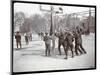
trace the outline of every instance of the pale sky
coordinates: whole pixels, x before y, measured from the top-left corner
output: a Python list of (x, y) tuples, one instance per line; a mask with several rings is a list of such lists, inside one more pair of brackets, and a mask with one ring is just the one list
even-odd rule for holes
[[(31, 16), (33, 14), (41, 14), (47, 11), (40, 11), (40, 5), (38, 4), (22, 3), (15, 3), (14, 6), (14, 11), (17, 12), (24, 12), (27, 17)], [(79, 7), (65, 6), (57, 6), (59, 5), (55, 6), (57, 5), (53, 5), (55, 11), (58, 11), (58, 7), (61, 7), (63, 10), (63, 14), (68, 14), (78, 12), (87, 11), (90, 9), (87, 7)], [(42, 3), (42, 8), (45, 9), (49, 10), (50, 9), (50, 5), (45, 5), (45, 7)], [(94, 8), (91, 8), (91, 10), (94, 10)]]

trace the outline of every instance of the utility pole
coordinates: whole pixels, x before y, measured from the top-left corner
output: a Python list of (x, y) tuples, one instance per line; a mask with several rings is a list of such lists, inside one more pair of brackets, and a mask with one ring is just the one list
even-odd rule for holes
[(53, 23), (53, 17), (52, 19), (53, 11), (53, 7), (51, 5), (51, 23), (50, 30), (50, 34), (51, 36), (54, 32), (54, 29), (53, 26), (54, 28)]

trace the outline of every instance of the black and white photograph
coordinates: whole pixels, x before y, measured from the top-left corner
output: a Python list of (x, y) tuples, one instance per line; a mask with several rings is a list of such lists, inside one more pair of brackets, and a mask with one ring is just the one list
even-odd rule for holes
[(12, 69), (13, 73), (17, 74), (31, 72), (47, 72), (57, 71), (84, 70), (92, 69), (96, 69), (96, 22), (96, 6), (88, 5), (61, 4), (55, 3), (32, 2), (16, 1), (12, 1), (12, 47), (12, 64), (13, 62)]

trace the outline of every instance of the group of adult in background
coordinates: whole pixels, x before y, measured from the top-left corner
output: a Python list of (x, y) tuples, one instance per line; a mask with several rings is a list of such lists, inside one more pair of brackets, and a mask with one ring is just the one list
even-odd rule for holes
[[(21, 39), (21, 35), (19, 31), (17, 31), (15, 37), (16, 41), (16, 45), (18, 49), (19, 47), (20, 45), (20, 48), (22, 48)], [(31, 33), (29, 34), (30, 33), (26, 33), (24, 34), (26, 45), (30, 44), (29, 43), (29, 41), (32, 41), (32, 34)]]
[(27, 46), (29, 43), (29, 41), (32, 41), (32, 34), (30, 33), (31, 34), (27, 33), (23, 36), (25, 36), (25, 41)]
[[(75, 55), (75, 54), (78, 55), (82, 54), (86, 54), (87, 53), (83, 47), (82, 42), (82, 36), (81, 29), (78, 27), (76, 27), (74, 31), (68, 31), (64, 32), (54, 33), (55, 36), (58, 37), (58, 47), (59, 55), (63, 55), (62, 54), (61, 50), (63, 49), (60, 48), (62, 45), (65, 53), (66, 58), (65, 56), (65, 59), (69, 58), (68, 57), (68, 51), (71, 50), (72, 59)], [(45, 55), (48, 56), (52, 55), (50, 53), (51, 50), (50, 49), (51, 46), (50, 46), (52, 38), (52, 36), (51, 36), (47, 33), (46, 32), (44, 37), (45, 45), (45, 49), (46, 47), (45, 51)]]
[(39, 36), (42, 41), (44, 37), (44, 33), (42, 32), (41, 32), (37, 34), (39, 35), (37, 36)]

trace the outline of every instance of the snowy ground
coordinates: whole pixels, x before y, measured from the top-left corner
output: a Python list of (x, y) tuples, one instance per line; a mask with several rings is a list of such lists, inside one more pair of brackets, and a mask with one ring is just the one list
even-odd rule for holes
[(22, 48), (20, 49), (16, 49), (15, 40), (14, 43), (14, 52), (13, 50), (14, 55), (13, 64), (14, 62), (13, 68), (14, 72), (35, 71), (39, 71), (54, 70), (75, 69), (91, 68), (94, 68), (95, 64), (94, 66), (95, 62), (95, 46), (94, 48), (95, 42), (95, 38), (94, 34), (91, 33), (89, 36), (85, 36), (85, 35), (82, 36), (83, 40), (83, 45), (87, 52), (87, 54), (79, 55), (81, 56), (76, 56), (73, 58), (71, 58), (70, 51), (69, 52), (68, 59), (64, 59), (65, 55), (64, 54), (63, 47), (62, 50), (63, 55), (59, 56), (61, 55), (58, 55), (57, 43), (57, 39), (56, 42), (56, 48), (54, 52), (50, 52), (52, 53), (52, 56), (48, 57), (44, 56), (45, 49), (45, 45), (43, 40), (42, 42), (39, 37), (36, 35), (33, 36), (33, 41), (30, 42), (29, 45), (26, 45), (24, 39), (24, 37), (21, 38), (23, 38), (22, 43)]

